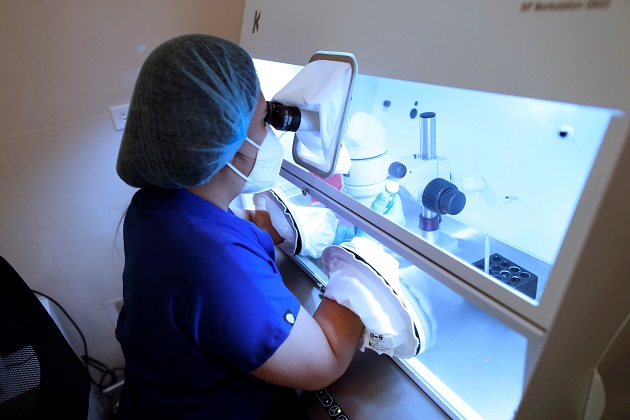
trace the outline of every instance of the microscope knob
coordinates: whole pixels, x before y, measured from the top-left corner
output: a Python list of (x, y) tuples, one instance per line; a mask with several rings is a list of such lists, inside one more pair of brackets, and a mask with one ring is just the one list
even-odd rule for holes
[(460, 213), (466, 205), (466, 196), (452, 183), (442, 178), (437, 178), (429, 182), (425, 188), (422, 195), (422, 205), (431, 211), (441, 214), (446, 214), (455, 215)]
[(396, 161), (393, 161), (395, 162), (391, 163), (388, 169), (388, 174), (390, 177), (398, 179), (402, 179), (407, 173), (407, 169), (405, 165), (400, 162)]

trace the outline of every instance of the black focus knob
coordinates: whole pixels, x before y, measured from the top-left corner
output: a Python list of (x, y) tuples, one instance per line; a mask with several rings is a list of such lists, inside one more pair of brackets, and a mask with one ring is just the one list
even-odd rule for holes
[(388, 169), (388, 175), (394, 178), (398, 179), (402, 179), (407, 173), (407, 169), (405, 165), (397, 161), (393, 161), (395, 162), (391, 163)]
[(460, 213), (466, 205), (466, 196), (452, 183), (442, 178), (437, 178), (429, 182), (425, 188), (422, 195), (422, 205), (429, 210), (439, 214), (446, 214), (455, 215)]

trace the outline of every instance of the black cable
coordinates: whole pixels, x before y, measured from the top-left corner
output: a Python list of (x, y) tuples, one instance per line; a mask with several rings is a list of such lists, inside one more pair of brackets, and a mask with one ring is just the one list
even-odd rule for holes
[[(81, 330), (73, 319), (63, 307), (63, 306), (54, 299), (44, 293), (31, 289), (32, 293), (42, 296), (50, 301), (58, 307), (72, 324), (80, 336), (83, 344), (84, 353), (81, 357), (93, 385), (96, 386), (101, 394), (105, 395), (103, 391), (106, 387), (103, 385), (103, 381), (108, 377), (111, 379), (110, 386), (118, 382), (118, 376), (116, 375), (116, 371), (122, 371), (124, 376), (124, 368), (120, 367), (110, 368), (102, 362), (89, 356), (88, 353), (87, 342)], [(90, 368), (98, 371), (102, 374), (100, 379), (98, 382), (94, 380), (90, 372)]]
[[(72, 318), (67, 312), (56, 300), (45, 294), (41, 292), (31, 289), (33, 293), (44, 297), (54, 303), (64, 314), (67, 318), (73, 325), (79, 334), (83, 343), (84, 349), (84, 354), (87, 355), (88, 353), (87, 346), (87, 342), (82, 332), (78, 326)], [(84, 362), (86, 367), (87, 369), (87, 363)]]

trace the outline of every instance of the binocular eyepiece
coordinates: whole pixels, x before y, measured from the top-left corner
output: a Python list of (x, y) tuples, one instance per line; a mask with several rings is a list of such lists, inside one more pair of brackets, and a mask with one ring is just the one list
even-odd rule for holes
[(267, 101), (267, 112), (264, 121), (269, 124), (274, 128), (281, 131), (287, 131), (296, 132), (299, 128), (302, 121), (300, 108), (293, 106), (285, 105), (278, 102), (271, 101)]

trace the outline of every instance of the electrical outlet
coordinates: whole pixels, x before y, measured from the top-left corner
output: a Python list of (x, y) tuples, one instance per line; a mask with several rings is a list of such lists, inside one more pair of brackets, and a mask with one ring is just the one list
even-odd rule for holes
[(115, 127), (116, 131), (120, 131), (124, 129), (127, 118), (128, 113), (129, 105), (118, 105), (120, 106), (110, 107), (109, 110), (113, 123)]

